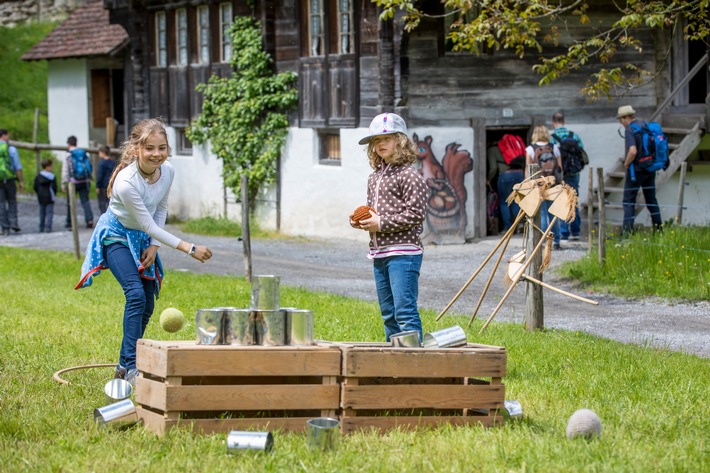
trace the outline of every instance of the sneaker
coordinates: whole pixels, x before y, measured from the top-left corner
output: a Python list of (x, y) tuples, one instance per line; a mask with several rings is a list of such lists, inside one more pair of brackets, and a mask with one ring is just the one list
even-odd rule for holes
[(566, 241), (569, 239), (574, 239), (569, 237), (570, 236), (561, 235), (560, 238), (561, 240)]
[(569, 239), (571, 241), (579, 241), (580, 239), (579, 235), (571, 235)]
[(15, 232), (21, 232), (21, 228), (18, 226), (12, 226), (11, 229)]
[(140, 373), (136, 368), (132, 368), (127, 370), (126, 374), (124, 379), (130, 383), (131, 385), (135, 387), (137, 377), (138, 378), (140, 374)]
[(559, 243), (554, 243), (553, 246), (553, 250), (561, 250), (561, 247)]
[(119, 364), (115, 367), (114, 379), (125, 379), (126, 373), (127, 371), (125, 367), (123, 367)]
[(90, 229), (92, 229), (94, 227), (94, 223), (93, 221), (89, 221), (88, 223), (87, 221), (86, 227)]

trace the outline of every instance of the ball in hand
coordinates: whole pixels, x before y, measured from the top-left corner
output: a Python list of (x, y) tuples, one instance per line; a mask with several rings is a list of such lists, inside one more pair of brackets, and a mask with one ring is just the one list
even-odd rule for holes
[(596, 413), (589, 409), (580, 409), (575, 411), (569, 419), (566, 430), (567, 437), (570, 439), (581, 437), (589, 440), (601, 436), (602, 424), (600, 419)]
[(371, 218), (370, 210), (371, 211), (375, 212), (374, 208), (364, 205), (356, 208), (353, 213), (351, 219), (357, 224), (359, 224), (361, 220), (365, 220)]
[(184, 325), (186, 321), (184, 314), (178, 309), (174, 308), (167, 308), (163, 310), (160, 316), (160, 324), (163, 329), (167, 332), (172, 333), (179, 331)]

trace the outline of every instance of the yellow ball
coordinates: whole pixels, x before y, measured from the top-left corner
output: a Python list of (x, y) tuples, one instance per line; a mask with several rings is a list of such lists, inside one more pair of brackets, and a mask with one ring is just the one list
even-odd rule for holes
[(160, 324), (163, 329), (167, 332), (171, 333), (179, 331), (184, 325), (186, 321), (183, 313), (179, 309), (173, 308), (167, 308), (163, 310), (160, 316)]

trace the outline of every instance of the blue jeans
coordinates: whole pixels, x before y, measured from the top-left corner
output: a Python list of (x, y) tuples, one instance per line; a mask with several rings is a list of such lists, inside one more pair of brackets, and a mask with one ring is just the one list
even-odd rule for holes
[(12, 227), (18, 228), (17, 204), (16, 197), (17, 188), (15, 179), (10, 179), (8, 180), (0, 180), (0, 224), (3, 230), (8, 230)]
[(420, 341), (422, 337), (422, 328), (420, 316), (417, 305), (418, 293), (418, 283), (423, 254), (410, 256), (403, 255), (374, 259), (374, 276), (380, 309), (384, 323), (386, 341), (390, 341), (390, 335), (404, 331), (415, 330), (419, 332)]
[[(568, 239), (571, 235), (576, 236), (580, 236), (581, 222), (579, 209), (578, 205), (575, 209), (575, 216), (573, 221), (569, 223), (565, 222), (564, 220), (560, 221), (560, 234), (563, 239)], [(580, 176), (578, 172), (577, 174), (564, 176), (564, 182), (575, 190), (578, 197), (579, 195), (579, 182)]]
[(39, 232), (46, 232), (48, 233), (52, 231), (53, 218), (53, 214), (54, 202), (49, 204), (40, 204), (40, 213)]
[(104, 258), (110, 270), (123, 289), (126, 300), (123, 319), (123, 337), (120, 352), (119, 364), (127, 369), (136, 368), (136, 344), (138, 339), (142, 338), (154, 309), (155, 281), (141, 278), (131, 252), (127, 246), (121, 243), (115, 243), (104, 247)]
[[(85, 224), (93, 223), (93, 215), (89, 199), (90, 182), (85, 182), (83, 183), (76, 183), (75, 186), (76, 193), (79, 195), (84, 214)], [(66, 227), (71, 228), (71, 216), (69, 198), (69, 193), (67, 190), (67, 206)]]
[(662, 224), (660, 209), (656, 197), (655, 180), (656, 176), (656, 172), (647, 172), (635, 166), (635, 181), (631, 179), (630, 168), (626, 170), (623, 198), (623, 215), (622, 232), (627, 233), (633, 231), (636, 199), (639, 189), (641, 189), (654, 226), (660, 228)]
[[(548, 200), (544, 200), (542, 204), (540, 209), (541, 223), (541, 228), (543, 232), (546, 231), (552, 220), (555, 217), (549, 213), (549, 208), (553, 202)], [(554, 235), (553, 244), (559, 244), (560, 242), (559, 219), (557, 219), (553, 227), (552, 231)]]
[(507, 231), (510, 227), (517, 216), (519, 212), (519, 205), (514, 202), (509, 206), (506, 201), (513, 190), (514, 185), (523, 181), (524, 179), (524, 174), (523, 170), (509, 170), (499, 175), (497, 183), (499, 198), (499, 205), (501, 217), (503, 225), (503, 231)]

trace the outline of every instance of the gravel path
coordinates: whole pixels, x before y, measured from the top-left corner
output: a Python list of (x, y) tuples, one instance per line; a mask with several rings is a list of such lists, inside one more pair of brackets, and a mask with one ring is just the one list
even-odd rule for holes
[[(584, 294), (570, 283), (557, 277), (554, 270), (561, 262), (580, 258), (586, 254), (586, 242), (563, 242), (563, 250), (552, 253), (552, 266), (545, 274), (545, 281), (565, 290), (598, 301), (599, 305), (586, 304), (548, 290), (544, 294), (544, 322), (546, 327), (585, 332), (623, 342), (654, 346), (710, 358), (710, 302), (687, 303), (653, 299), (631, 300), (600, 294)], [(371, 264), (365, 257), (366, 241), (321, 241), (292, 239), (286, 240), (252, 240), (253, 274), (275, 274), (281, 276), (281, 284), (351, 296), (367, 300), (376, 300)], [(462, 245), (426, 246), (420, 281), (420, 307), (441, 311), (465, 283), (498, 242), (498, 238), (487, 238), (474, 243)], [(189, 240), (207, 244), (215, 255), (209, 263), (201, 264), (173, 250), (162, 251), (161, 256), (167, 268), (178, 270), (239, 276), (244, 276), (242, 244), (235, 238), (188, 236), (171, 226), (168, 230)], [(35, 198), (22, 196), (19, 206), (21, 233), (0, 238), (0, 245), (7, 246), (73, 251), (72, 233), (63, 229), (66, 207), (63, 199), (56, 204), (54, 230), (50, 235), (37, 233), (38, 210)], [(454, 313), (469, 315), (477, 303), (493, 263), (494, 258), (449, 310)], [(520, 323), (524, 321), (524, 284), (519, 284), (494, 320)], [(487, 318), (505, 292), (501, 271), (494, 281), (479, 311), (478, 318)], [(519, 252), (522, 242), (520, 237), (513, 237), (507, 253)], [(80, 245), (87, 245), (91, 230), (82, 228), (80, 232)]]

